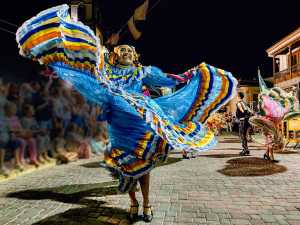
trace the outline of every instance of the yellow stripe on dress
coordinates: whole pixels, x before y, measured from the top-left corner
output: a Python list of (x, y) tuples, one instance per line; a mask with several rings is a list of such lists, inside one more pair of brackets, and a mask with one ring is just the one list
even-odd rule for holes
[(191, 143), (191, 146), (194, 147), (201, 147), (205, 146), (211, 142), (213, 140), (214, 136), (213, 132), (209, 131), (208, 131), (206, 135), (205, 135), (203, 139), (202, 138), (199, 142), (195, 142)]
[(207, 118), (210, 111), (223, 99), (227, 95), (229, 87), (229, 82), (227, 78), (225, 76), (224, 70), (221, 70), (219, 71), (221, 75), (222, 83), (220, 93), (216, 99), (207, 107), (203, 113), (203, 114), (200, 119), (200, 121), (206, 120), (204, 119)]
[(198, 66), (200, 70), (202, 75), (201, 86), (199, 91), (198, 92), (199, 95), (197, 97), (194, 101), (194, 102), (190, 110), (184, 118), (183, 121), (187, 121), (192, 119), (193, 116), (196, 115), (196, 112), (203, 102), (204, 98), (205, 100), (205, 95), (207, 94), (210, 82), (210, 78), (211, 79), (209, 71), (206, 65), (206, 64), (203, 63)]
[(72, 50), (78, 51), (77, 50), (87, 49), (93, 52), (97, 52), (97, 48), (87, 43), (81, 43), (68, 41), (64, 41), (63, 43), (65, 48)]
[(148, 160), (138, 159), (138, 160), (131, 164), (126, 165), (122, 165), (122, 168), (126, 171), (132, 173), (136, 171), (140, 170), (145, 167), (149, 164), (149, 161)]
[(95, 40), (85, 33), (79, 30), (71, 29), (63, 27), (59, 29), (64, 33), (67, 34), (72, 37), (79, 38), (89, 41), (95, 44), (96, 46)]
[(153, 134), (151, 132), (147, 132), (139, 141), (135, 150), (134, 149), (134, 153), (139, 157), (142, 157), (144, 153)]
[[(45, 29), (36, 33), (32, 35), (23, 43), (22, 48), (27, 49), (29, 49), (43, 42), (44, 41), (51, 39), (55, 37), (59, 37), (60, 35), (60, 34), (59, 30), (55, 27), (56, 28), (51, 28)], [(51, 36), (54, 34), (56, 34), (55, 36)]]

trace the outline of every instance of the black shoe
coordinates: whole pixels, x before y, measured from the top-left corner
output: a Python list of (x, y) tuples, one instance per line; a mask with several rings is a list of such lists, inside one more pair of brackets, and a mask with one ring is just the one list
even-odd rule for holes
[(270, 160), (270, 157), (266, 154), (264, 154), (263, 157), (263, 159), (268, 160)]
[(189, 159), (191, 158), (186, 155), (181, 156), (184, 158), (182, 159)]
[(250, 155), (250, 151), (248, 150), (244, 150), (239, 153), (242, 157), (243, 156)]
[(152, 221), (153, 217), (153, 212), (151, 208), (151, 206), (144, 206), (143, 217), (144, 222), (147, 222), (148, 223)]
[(129, 211), (128, 219), (133, 222), (136, 221), (137, 221), (138, 217), (138, 213), (139, 209), (138, 211), (139, 205), (137, 204), (135, 205), (131, 205)]
[(274, 160), (274, 159), (270, 161), (273, 163), (278, 163), (280, 161), (278, 160)]

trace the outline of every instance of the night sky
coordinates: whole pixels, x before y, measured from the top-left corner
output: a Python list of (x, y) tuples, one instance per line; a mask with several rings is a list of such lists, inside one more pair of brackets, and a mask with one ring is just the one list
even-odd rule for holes
[[(282, 38), (300, 26), (299, 4), (291, 0), (279, 4), (274, 1), (264, 1), (260, 0), (244, 1), (205, 1), (187, 0), (183, 1), (167, 0), (161, 0), (157, 6), (150, 12), (144, 25), (144, 31), (142, 36), (135, 44), (141, 56), (141, 62), (145, 65), (155, 65), (170, 73), (180, 73), (204, 61), (215, 66), (232, 72), (235, 76), (250, 79), (256, 77), (257, 66), (260, 66), (263, 76), (267, 77), (272, 75), (272, 60), (268, 58), (265, 50)], [(42, 10), (67, 1), (41, 0), (32, 0), (28, 1), (5, 1), (5, 8), (2, 3), (0, 18), (15, 24), (19, 25)], [(128, 0), (103, 0), (99, 2), (102, 13), (101, 17), (106, 36), (113, 30), (118, 30), (126, 21), (132, 13), (135, 6), (140, 1)], [(32, 63), (19, 57), (14, 35), (0, 31), (1, 42), (3, 50), (1, 60), (1, 67), (6, 67), (10, 70), (19, 69), (27, 69), (32, 67)], [(16, 31), (15, 27), (0, 22), (0, 28)], [(128, 41), (125, 33), (121, 42)], [(151, 6), (157, 1), (152, 0)]]

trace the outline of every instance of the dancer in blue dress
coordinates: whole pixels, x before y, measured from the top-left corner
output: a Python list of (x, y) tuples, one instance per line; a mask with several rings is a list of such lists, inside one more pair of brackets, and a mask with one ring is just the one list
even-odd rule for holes
[[(81, 23), (72, 21), (68, 13), (68, 5), (61, 5), (41, 12), (35, 17), (25, 22), (18, 30), (16, 35), (21, 55), (53, 68), (60, 78), (69, 82), (87, 99), (103, 106), (108, 125), (111, 148), (105, 154), (105, 162), (107, 167), (115, 169), (119, 174), (119, 191), (128, 192), (131, 200), (130, 218), (134, 220), (138, 214), (138, 202), (135, 196), (135, 186), (139, 180), (143, 197), (143, 208), (144, 220), (148, 222), (152, 220), (153, 214), (149, 202), (149, 197), (150, 172), (159, 160), (164, 160), (168, 154), (169, 150), (175, 149), (189, 151), (204, 151), (215, 145), (216, 141), (212, 133), (206, 129), (203, 125), (208, 117), (226, 103), (234, 96), (237, 84), (236, 80), (230, 73), (203, 63), (182, 74), (177, 75), (164, 73), (159, 68), (151, 66), (143, 66), (138, 63), (138, 56), (133, 46), (124, 45), (117, 46), (111, 53), (107, 54), (105, 48), (101, 46), (99, 40), (89, 28)], [(174, 87), (180, 83), (185, 83), (189, 81), (183, 88), (169, 95), (153, 99), (143, 94), (142, 89), (143, 85), (158, 87)]]

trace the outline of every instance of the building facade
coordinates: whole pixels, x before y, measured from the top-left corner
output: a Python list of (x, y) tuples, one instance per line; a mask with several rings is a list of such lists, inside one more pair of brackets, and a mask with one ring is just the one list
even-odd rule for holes
[(268, 56), (272, 58), (273, 62), (273, 80), (274, 86), (280, 87), (284, 89), (289, 92), (296, 89), (299, 94), (300, 82), (300, 27), (294, 31), (283, 38), (277, 42), (272, 46), (266, 50)]

